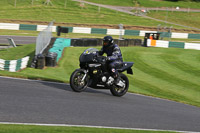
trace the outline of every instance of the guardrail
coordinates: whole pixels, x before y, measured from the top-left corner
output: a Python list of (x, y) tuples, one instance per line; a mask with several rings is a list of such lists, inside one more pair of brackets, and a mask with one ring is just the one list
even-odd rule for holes
[[(139, 30), (125, 30), (125, 29), (121, 31), (120, 29), (105, 29), (97, 28), (79, 27), (65, 27), (69, 29), (69, 32), (74, 33), (78, 33), (93, 34), (97, 34), (114, 35), (121, 35), (119, 34), (126, 35), (143, 36), (146, 34), (144, 33), (157, 33), (157, 31), (153, 31)], [(0, 29), (15, 30), (29, 30), (38, 31), (42, 31), (47, 28), (47, 25), (36, 25), (20, 24), (4, 23), (0, 23)], [(182, 33), (178, 33), (174, 32), (170, 33), (166, 32), (159, 32), (161, 33), (161, 37), (179, 38), (190, 39), (200, 39), (200, 34)], [(52, 32), (57, 32), (58, 26), (52, 26)]]
[(0, 70), (6, 70), (11, 72), (15, 72), (23, 69), (26, 68), (29, 60), (29, 56), (27, 56), (21, 59), (15, 60), (6, 60), (0, 59)]
[(153, 40), (149, 39), (147, 40), (147, 44), (148, 48), (150, 46), (156, 47), (169, 48), (174, 47), (172, 48), (176, 48), (191, 49), (200, 50), (200, 44), (196, 43), (191, 43), (177, 42), (166, 41), (158, 40)]

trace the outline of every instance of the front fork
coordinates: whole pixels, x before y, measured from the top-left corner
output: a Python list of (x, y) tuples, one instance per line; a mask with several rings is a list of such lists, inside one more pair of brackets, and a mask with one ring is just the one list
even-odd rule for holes
[(85, 73), (82, 79), (81, 80), (82, 83), (84, 83), (86, 76), (87, 78), (88, 70), (84, 70), (84, 74)]

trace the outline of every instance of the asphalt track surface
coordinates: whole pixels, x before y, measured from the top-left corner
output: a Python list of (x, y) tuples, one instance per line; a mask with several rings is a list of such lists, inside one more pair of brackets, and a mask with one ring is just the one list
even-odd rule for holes
[(0, 122), (29, 123), (56, 124), (84, 125), (114, 127), (131, 128), (153, 129), (166, 130), (187, 131), (200, 132), (200, 108), (176, 102), (139, 95), (131, 94), (129, 93), (122, 97), (118, 97), (112, 96), (109, 90), (94, 90), (88, 88), (85, 92), (79, 93), (72, 91), (69, 85), (60, 83), (49, 82), (30, 80), (13, 79), (5, 77), (0, 77)]
[(9, 44), (7, 38), (12, 38), (14, 40), (15, 44), (35, 44), (36, 42), (36, 38), (38, 37), (30, 36), (14, 36), (4, 35), (0, 35), (0, 44)]

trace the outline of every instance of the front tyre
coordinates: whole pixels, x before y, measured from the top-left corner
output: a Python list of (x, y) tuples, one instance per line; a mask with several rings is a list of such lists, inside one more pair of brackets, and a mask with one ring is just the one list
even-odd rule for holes
[(73, 91), (77, 92), (81, 92), (85, 90), (87, 87), (87, 76), (88, 78), (87, 73), (85, 73), (83, 69), (79, 69), (75, 70), (71, 75), (70, 80), (70, 85)]
[(110, 90), (112, 94), (112, 95), (120, 97), (124, 95), (125, 95), (128, 90), (129, 86), (129, 81), (126, 75), (125, 75), (121, 73), (118, 75), (120, 76), (120, 80), (126, 85), (122, 87), (121, 87), (114, 85), (110, 88)]

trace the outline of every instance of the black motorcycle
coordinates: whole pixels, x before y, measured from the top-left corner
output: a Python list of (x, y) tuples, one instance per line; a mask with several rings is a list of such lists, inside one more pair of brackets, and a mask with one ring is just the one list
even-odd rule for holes
[(98, 55), (98, 50), (94, 48), (90, 48), (86, 50), (81, 54), (79, 59), (80, 63), (80, 69), (76, 69), (71, 75), (70, 80), (70, 85), (73, 90), (73, 91), (78, 92), (84, 91), (87, 87), (89, 87), (97, 89), (110, 89), (111, 93), (115, 96), (123, 96), (128, 91), (129, 85), (129, 81), (126, 75), (121, 72), (127, 71), (128, 74), (133, 74), (131, 67), (133, 66), (133, 62), (123, 62), (123, 65), (119, 68), (117, 69), (119, 73), (120, 80), (118, 84), (117, 85), (114, 83), (114, 79), (111, 75), (108, 69), (107, 57)]

